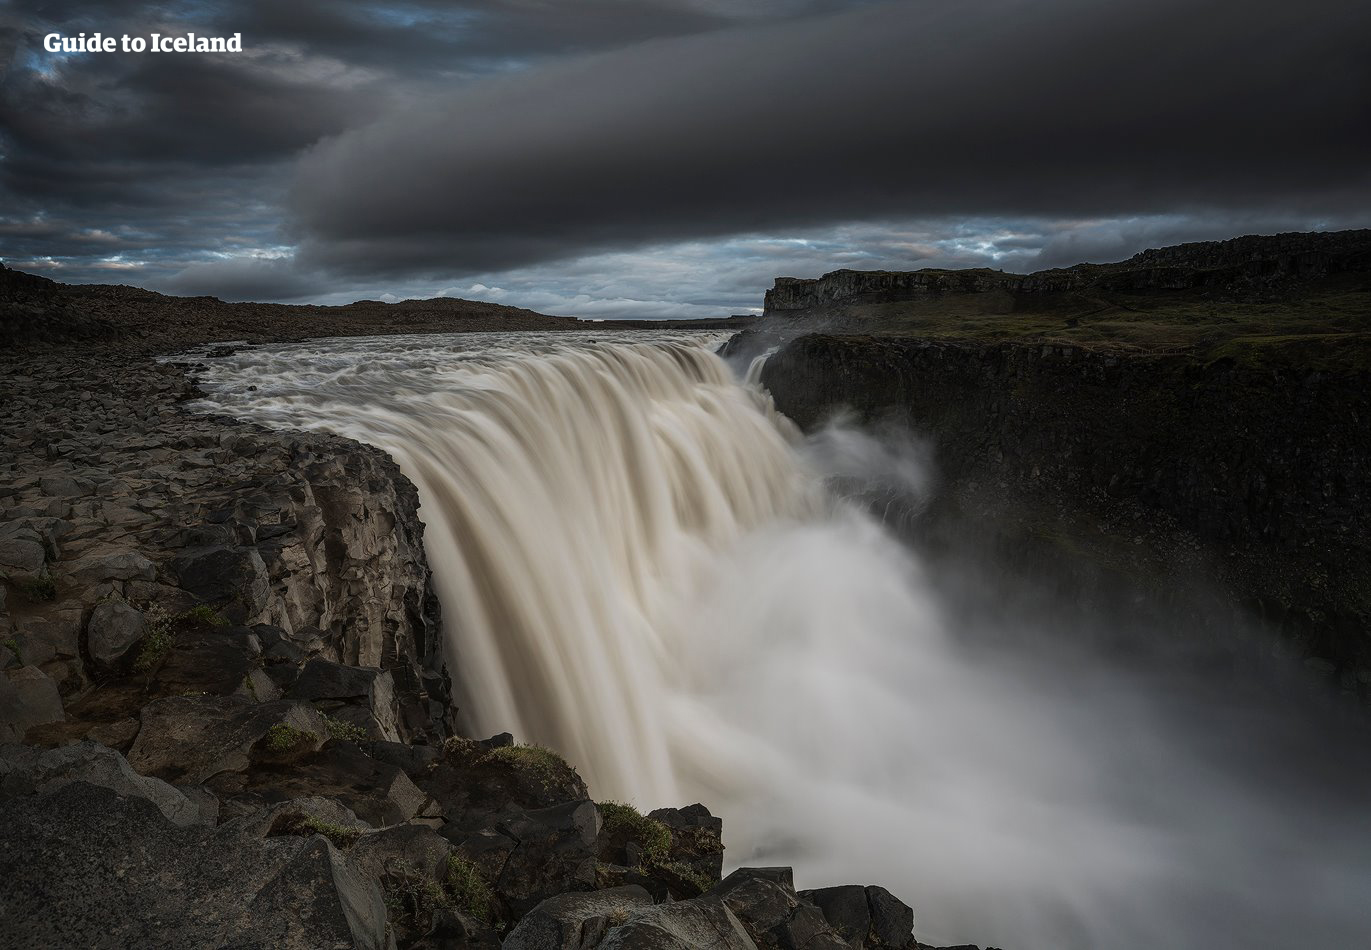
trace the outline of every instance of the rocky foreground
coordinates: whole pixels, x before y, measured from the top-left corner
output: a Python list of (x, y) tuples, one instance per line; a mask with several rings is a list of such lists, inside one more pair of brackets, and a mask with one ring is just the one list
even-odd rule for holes
[(0, 361), (0, 810), (0, 943), (7, 947), (462, 948), (916, 948), (911, 908), (877, 885), (796, 891), (789, 868), (741, 869), (724, 878), (722, 823), (700, 804), (641, 813), (626, 805), (593, 802), (575, 770), (548, 749), (455, 735), (435, 597), (424, 558), (415, 489), (382, 452), (333, 436), (278, 432), (186, 410), (196, 390), (181, 367), (157, 362), (146, 336), (107, 343), (26, 346)]

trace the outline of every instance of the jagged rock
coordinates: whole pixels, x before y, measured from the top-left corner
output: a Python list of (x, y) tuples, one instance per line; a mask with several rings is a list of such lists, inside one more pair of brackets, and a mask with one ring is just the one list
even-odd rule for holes
[(625, 922), (612, 928), (600, 945), (601, 950), (695, 950), (706, 947), (716, 950), (758, 950), (743, 925), (727, 906), (714, 895), (691, 900), (642, 908), (632, 911)]
[(127, 718), (118, 721), (98, 724), (91, 728), (86, 735), (91, 740), (125, 753), (136, 737), (140, 726), (139, 719)]
[(366, 744), (366, 750), (373, 758), (400, 768), (413, 778), (426, 776), (430, 767), (442, 759), (443, 753), (441, 747), (414, 745), (399, 742), (385, 741), (373, 741)]
[(351, 667), (317, 658), (309, 661), (299, 675), (285, 692), (287, 698), (309, 701), (332, 716), (366, 728), (374, 740), (398, 741), (394, 687), (391, 673), (375, 668)]
[(871, 927), (872, 941), (867, 945), (876, 947), (903, 948), (911, 943), (915, 917), (913, 910), (882, 887), (873, 885), (865, 888), (871, 915)]
[(909, 946), (914, 925), (914, 911), (882, 887), (847, 885), (800, 892), (800, 896), (818, 906), (830, 924), (852, 948), (903, 948)]
[(722, 820), (712, 815), (703, 804), (698, 803), (682, 808), (660, 808), (649, 813), (648, 817), (660, 821), (671, 830), (672, 838), (669, 860), (683, 864), (694, 872), (713, 882), (718, 882), (722, 874), (724, 847), (722, 840)]
[(198, 784), (224, 772), (241, 772), (249, 767), (253, 751), (273, 728), (279, 727), (283, 740), (290, 740), (290, 747), (278, 750), (284, 754), (318, 749), (327, 739), (326, 725), (313, 707), (287, 701), (253, 704), (237, 697), (171, 697), (152, 702), (141, 711), (141, 728), (128, 759), (139, 772), (178, 782)]
[(63, 574), (74, 584), (88, 587), (113, 581), (130, 581), (134, 580), (151, 581), (155, 576), (155, 567), (149, 559), (137, 551), (117, 548), (108, 548), (102, 551), (90, 553), (61, 565)]
[(599, 945), (610, 927), (625, 920), (633, 909), (653, 906), (652, 896), (640, 886), (626, 886), (581, 893), (563, 894), (544, 900), (528, 913), (506, 937), (503, 946), (506, 950), (591, 950)]
[(0, 741), (8, 742), (21, 740), (30, 728), (42, 724), (61, 721), (66, 717), (57, 683), (42, 671), (32, 666), (25, 666), (18, 669), (7, 670), (0, 678)]
[(215, 608), (235, 623), (248, 623), (260, 616), (266, 607), (270, 590), (270, 579), (264, 562), (256, 550), (214, 545), (193, 550), (175, 559), (173, 568), (182, 588), (204, 603)]
[(454, 832), (453, 826), (447, 824), (439, 832), (453, 843), (455, 853), (462, 858), (471, 862), (480, 872), (484, 880), (498, 882), (511, 855), (518, 846), (518, 842), (511, 837), (493, 829), (485, 829), (472, 833)]
[(263, 842), (232, 832), (171, 825), (149, 802), (77, 781), (45, 796), (12, 798), (6, 802), (6, 821), (0, 824), (0, 930), (14, 946), (79, 946), (92, 948), (222, 946), (308, 950), (321, 947), (387, 948), (384, 907), (379, 890), (350, 870), (340, 855), (323, 838), (274, 838)]
[[(155, 669), (154, 687), (164, 695), (199, 693), (222, 696), (240, 691), (246, 679), (255, 671), (260, 672), (253, 661), (249, 629), (244, 627), (204, 625), (188, 628), (182, 625), (174, 644)], [(243, 690), (247, 697), (255, 701), (279, 698), (268, 694), (255, 695)]]
[(451, 908), (440, 908), (434, 913), (432, 926), (426, 935), (412, 944), (410, 950), (499, 950), (501, 942), (497, 933), (487, 924)]
[(295, 915), (294, 925), (284, 939), (308, 947), (318, 947), (331, 933), (333, 941), (350, 941), (350, 946), (380, 950), (394, 946), (387, 929), (384, 900), (378, 888), (351, 870), (330, 843), (319, 835), (306, 840), (303, 847), (269, 885), (258, 893), (252, 904), (252, 914), (287, 919)]
[(89, 493), (92, 486), (88, 480), (75, 478), (64, 475), (51, 475), (40, 478), (40, 489), (44, 495), (58, 497), (73, 497)]
[(18, 745), (0, 746), (0, 793), (11, 795), (51, 792), (67, 784), (80, 781), (110, 789), (122, 796), (134, 796), (149, 801), (173, 824), (187, 826), (201, 822), (201, 810), (180, 791), (163, 781), (137, 774), (121, 754), (96, 742), (84, 741), (59, 748), (42, 750)]
[(457, 831), (470, 832), (489, 827), (511, 811), (547, 809), (564, 803), (584, 800), (590, 797), (584, 783), (574, 769), (554, 753), (537, 747), (496, 745), (454, 738), (444, 744), (441, 759), (413, 775), (427, 793), (440, 803), (449, 821)]
[[(308, 827), (311, 819), (316, 823), (348, 832), (349, 837), (361, 835), (375, 830), (372, 826), (358, 818), (349, 808), (332, 799), (314, 796), (291, 799), (234, 819), (224, 826), (244, 835), (262, 838), (285, 834), (307, 836), (318, 831)], [(335, 846), (342, 848), (344, 844), (334, 839)]]
[(120, 600), (108, 600), (99, 604), (92, 613), (87, 625), (87, 649), (92, 659), (98, 664), (107, 668), (115, 666), (146, 633), (147, 625), (143, 614)]
[(248, 671), (235, 694), (245, 696), (255, 702), (270, 702), (281, 698), (282, 694), (280, 689), (267, 673), (260, 668), (252, 667)]
[(46, 561), (46, 553), (42, 544), (38, 541), (19, 537), (0, 539), (0, 576), (17, 582), (36, 579), (42, 574)]
[(55, 657), (79, 657), (83, 613), (81, 609), (59, 608), (48, 612), (46, 618), (25, 620), (18, 638), (24, 658), (31, 663), (43, 663)]
[(842, 950), (848, 944), (828, 923), (819, 908), (799, 898), (793, 887), (793, 876), (790, 868), (741, 868), (733, 872), (711, 891), (711, 895), (721, 898), (744, 925), (757, 947), (781, 950)]
[[(258, 756), (258, 760), (237, 770), (220, 772), (208, 782), (218, 795), (250, 807), (301, 797), (323, 797), (335, 799), (371, 825), (381, 827), (408, 821), (427, 808), (430, 800), (401, 769), (372, 759), (352, 743), (334, 740), (312, 752), (308, 743), (286, 761), (277, 762)], [(286, 700), (252, 707), (256, 709), (291, 706)]]
[[(48, 560), (56, 560), (60, 553), (60, 540), (72, 532), (73, 524), (58, 517), (34, 517), (17, 518), (0, 524), (0, 541), (17, 540), (41, 545)], [(0, 558), (0, 564), (4, 564), (4, 558)]]
[(221, 807), (218, 797), (203, 786), (196, 785), (175, 786), (196, 808), (200, 816), (200, 823), (212, 827), (218, 824), (221, 812)]
[(496, 883), (496, 889), (516, 916), (524, 914), (546, 898), (569, 891), (594, 890), (597, 886), (596, 863), (597, 842), (601, 821), (599, 810), (593, 802), (586, 800), (527, 812), (523, 816), (502, 822), (497, 827), (498, 832), (516, 841), (516, 847), (510, 852)]
[(350, 850), (351, 860), (361, 872), (380, 879), (389, 863), (402, 862), (438, 880), (442, 880), (447, 872), (447, 862), (453, 846), (432, 829), (421, 825), (401, 824), (361, 836)]
[(278, 837), (262, 841), (225, 829), (174, 826), (150, 802), (79, 781), (39, 796), (6, 797), (4, 822), (0, 822), (0, 929), (10, 947), (173, 948), (212, 946), (292, 950), (340, 947), (394, 950), (385, 933), (385, 908), (378, 889), (349, 868), (340, 854), (323, 838)]

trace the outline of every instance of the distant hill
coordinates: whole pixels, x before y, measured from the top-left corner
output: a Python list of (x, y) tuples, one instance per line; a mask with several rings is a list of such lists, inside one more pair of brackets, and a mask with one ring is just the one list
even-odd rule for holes
[(515, 307), (446, 297), (390, 303), (368, 300), (341, 306), (229, 303), (214, 297), (175, 297), (124, 285), (70, 285), (0, 266), (0, 346), (97, 341), (145, 342), (161, 347), (225, 340), (274, 341), (326, 336), (416, 332), (581, 329), (587, 325), (575, 318), (551, 316)]
[(780, 322), (809, 324), (840, 332), (952, 339), (1048, 339), (1087, 344), (1105, 343), (1152, 348), (1202, 348), (1320, 337), (1364, 345), (1371, 328), (1371, 229), (1325, 233), (1292, 233), (1188, 244), (1144, 251), (1125, 261), (1109, 264), (1081, 264), (1021, 276), (988, 269), (929, 269), (906, 272), (838, 270), (816, 279), (778, 278), (766, 297), (766, 316)]

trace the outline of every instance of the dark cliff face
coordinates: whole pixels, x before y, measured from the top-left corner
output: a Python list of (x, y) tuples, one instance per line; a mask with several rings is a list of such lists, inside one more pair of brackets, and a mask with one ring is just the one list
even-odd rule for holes
[(950, 270), (929, 269), (906, 272), (838, 270), (816, 279), (778, 278), (764, 300), (766, 316), (835, 312), (856, 302), (914, 300), (941, 295), (984, 294), (999, 291), (1015, 295), (1103, 292), (1122, 293), (1205, 290), (1241, 296), (1275, 291), (1290, 283), (1371, 269), (1371, 230), (1313, 234), (1290, 234), (1244, 237), (1222, 242), (1204, 242), (1144, 251), (1124, 262), (1103, 265), (1085, 264), (1021, 275), (986, 269)]
[(1056, 345), (950, 343), (890, 338), (808, 335), (790, 342), (765, 365), (762, 380), (783, 412), (807, 429), (842, 407), (869, 421), (891, 419), (933, 439), (949, 493), (993, 499), (997, 517), (1011, 511), (1027, 521), (1046, 509), (1064, 513), (1123, 546), (1125, 558), (1167, 560), (1174, 548), (1201, 548), (1204, 562), (1235, 601), (1280, 629), (1310, 657), (1334, 663), (1350, 686), (1371, 666), (1371, 577), (1367, 470), (1371, 460), (1371, 379), (1368, 374), (1268, 368), (1224, 360), (1203, 364), (1178, 354), (1153, 355)]

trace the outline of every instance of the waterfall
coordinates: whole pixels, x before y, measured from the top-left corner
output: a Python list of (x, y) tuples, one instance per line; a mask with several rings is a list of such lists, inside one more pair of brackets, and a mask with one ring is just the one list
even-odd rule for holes
[[(919, 497), (930, 490), (924, 450), (840, 427), (803, 440), (762, 394), (712, 353), (719, 339), (668, 332), (640, 334), (490, 334), (330, 340), (246, 350), (206, 362), (208, 404), (272, 426), (326, 429), (385, 448), (417, 485), (462, 720), (473, 736), (503, 731), (559, 751), (580, 770), (597, 798), (625, 799), (645, 808), (702, 801), (724, 817), (728, 863), (794, 863), (801, 886), (881, 882), (917, 907), (920, 938), (1038, 950), (1364, 945), (1371, 915), (1361, 898), (1371, 881), (1368, 819), (1314, 781), (1268, 780), (1284, 749), (1320, 749), (1328, 741), (1272, 712), (1226, 705), (1205, 687), (1125, 670), (1072, 650), (1043, 656), (1019, 627), (986, 650), (931, 566), (830, 486), (859, 477)], [(994, 579), (965, 579), (979, 599), (995, 597)], [(1352, 802), (1362, 773), (1339, 777)]]

